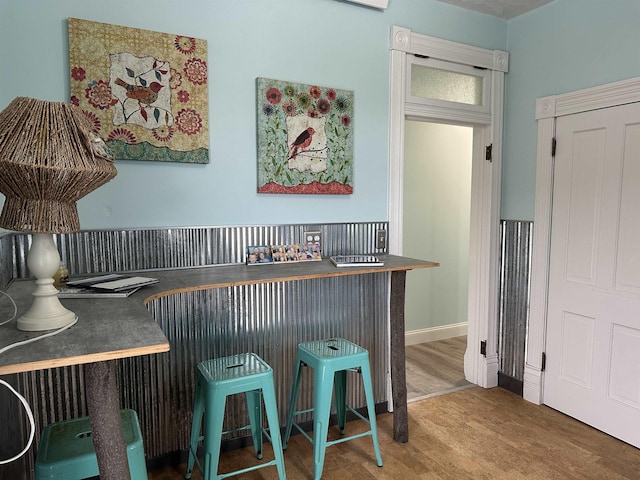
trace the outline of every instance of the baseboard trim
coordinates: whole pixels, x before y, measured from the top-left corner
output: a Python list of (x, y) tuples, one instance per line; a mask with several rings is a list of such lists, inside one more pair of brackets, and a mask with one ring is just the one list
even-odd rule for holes
[(462, 336), (467, 334), (467, 322), (461, 323), (416, 330), (409, 331), (405, 333), (405, 345), (412, 345)]

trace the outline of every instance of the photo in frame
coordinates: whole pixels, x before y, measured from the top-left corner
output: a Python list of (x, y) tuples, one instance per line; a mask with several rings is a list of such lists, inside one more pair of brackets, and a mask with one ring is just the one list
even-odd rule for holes
[(321, 247), (319, 243), (311, 243), (304, 243), (276, 245), (271, 246), (271, 250), (273, 261), (276, 264), (315, 261), (322, 261)]
[(353, 194), (353, 177), (354, 151), (353, 146), (354, 92), (346, 90), (257, 77), (257, 123), (258, 193), (287, 194)]
[(137, 160), (202, 164), (209, 163), (208, 86), (207, 41), (181, 35), (162, 33), (78, 19), (68, 18), (71, 102), (80, 107), (92, 124), (95, 133), (102, 137), (117, 160)]
[(273, 264), (274, 262), (271, 248), (265, 245), (254, 245), (246, 247), (246, 265), (256, 265)]

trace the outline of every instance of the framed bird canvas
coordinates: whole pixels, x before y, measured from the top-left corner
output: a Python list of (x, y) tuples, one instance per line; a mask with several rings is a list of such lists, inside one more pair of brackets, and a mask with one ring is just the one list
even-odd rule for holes
[(81, 107), (93, 126), (94, 132), (102, 137), (117, 159), (191, 163), (209, 163), (207, 41), (186, 36), (162, 33), (78, 19), (68, 18), (71, 102)]
[(353, 194), (353, 113), (354, 95), (352, 91), (257, 77), (257, 144), (258, 166), (258, 192), (277, 194)]

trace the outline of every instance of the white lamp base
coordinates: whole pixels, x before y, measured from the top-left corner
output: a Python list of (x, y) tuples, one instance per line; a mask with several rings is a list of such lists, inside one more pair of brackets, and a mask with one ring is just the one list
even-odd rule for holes
[(51, 234), (35, 233), (32, 238), (32, 244), (27, 259), (27, 264), (31, 272), (36, 278), (36, 289), (33, 294), (34, 299), (32, 305), (25, 315), (17, 320), (17, 329), (25, 331), (40, 331), (57, 329), (71, 324), (77, 316), (62, 305), (57, 297), (58, 291), (53, 285), (53, 276), (59, 268), (60, 257)]

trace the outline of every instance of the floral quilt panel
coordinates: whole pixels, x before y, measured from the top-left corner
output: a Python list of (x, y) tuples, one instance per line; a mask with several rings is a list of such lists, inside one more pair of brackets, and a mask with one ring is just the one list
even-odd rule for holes
[(207, 43), (203, 40), (181, 35), (162, 33), (78, 19), (69, 18), (70, 85), (71, 101), (80, 107), (92, 123), (95, 132), (103, 138), (118, 160), (138, 160), (203, 164), (209, 162)]
[(353, 194), (353, 149), (354, 95), (352, 91), (264, 78), (257, 78), (257, 121), (258, 193), (307, 194)]

